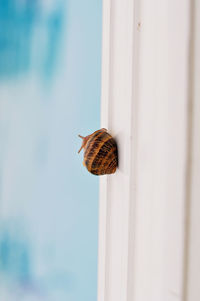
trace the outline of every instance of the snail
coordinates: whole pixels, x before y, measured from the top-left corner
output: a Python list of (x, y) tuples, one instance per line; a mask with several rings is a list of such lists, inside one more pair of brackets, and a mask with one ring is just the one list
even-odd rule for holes
[(89, 172), (95, 175), (100, 175), (116, 173), (115, 172), (118, 165), (118, 156), (117, 145), (114, 139), (107, 131), (108, 130), (103, 128), (98, 130), (91, 134), (85, 137), (78, 135), (79, 137), (83, 139), (82, 145), (78, 152), (79, 153), (84, 147), (84, 158), (83, 165), (87, 168)]

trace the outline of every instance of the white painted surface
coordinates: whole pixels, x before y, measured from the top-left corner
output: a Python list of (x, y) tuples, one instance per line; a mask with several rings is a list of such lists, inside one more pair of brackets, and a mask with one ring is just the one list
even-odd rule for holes
[(184, 224), (186, 161), (187, 149), (186, 145), (187, 137), (187, 108), (188, 96), (187, 92), (188, 80), (188, 48), (189, 10), (188, 1), (142, 1), (141, 14), (141, 21), (139, 65), (138, 119), (137, 134), (138, 138), (137, 145), (136, 176), (137, 186), (136, 207), (135, 255), (133, 268), (134, 278), (134, 300), (141, 301), (155, 301), (182, 300), (183, 274), (184, 248)]
[[(193, 79), (188, 57), (191, 51), (191, 9), (189, 0), (123, 0), (104, 0), (103, 17), (102, 104), (102, 127), (106, 127), (117, 140), (119, 149), (119, 168), (116, 174), (101, 178), (100, 187), (99, 246), (99, 274), (98, 291), (99, 301), (196, 301), (200, 300), (199, 282), (193, 278), (199, 274), (200, 262), (195, 259), (200, 253), (200, 240), (196, 238), (200, 226), (199, 203), (200, 193), (199, 189), (200, 177), (199, 171), (200, 135), (199, 78), (199, 61), (196, 67), (194, 92), (192, 95)], [(189, 109), (195, 94), (194, 103), (196, 114), (191, 113)], [(187, 221), (191, 204), (191, 226)], [(193, 134), (193, 150), (191, 154), (190, 138)], [(196, 42), (195, 54), (199, 53), (199, 42)], [(190, 154), (194, 158), (191, 169)], [(200, 26), (196, 23), (196, 30)]]
[[(98, 294), (99, 300), (118, 300), (122, 301), (127, 299), (128, 252), (129, 230), (129, 220), (130, 176), (131, 168), (130, 164), (131, 156), (131, 143), (132, 91), (133, 87), (132, 83), (133, 37), (134, 23), (133, 13), (134, 15), (133, 1), (128, 1), (122, 2), (119, 0), (115, 1), (104, 1), (103, 18), (103, 45), (102, 90), (102, 127), (108, 128), (110, 133), (115, 137), (118, 143), (120, 151), (119, 153), (120, 161), (119, 169), (115, 175), (108, 177), (102, 177), (101, 180), (100, 201), (99, 254), (99, 283)], [(125, 160), (127, 155), (130, 160)], [(118, 138), (123, 136), (123, 140)], [(120, 288), (117, 291), (116, 287)]]

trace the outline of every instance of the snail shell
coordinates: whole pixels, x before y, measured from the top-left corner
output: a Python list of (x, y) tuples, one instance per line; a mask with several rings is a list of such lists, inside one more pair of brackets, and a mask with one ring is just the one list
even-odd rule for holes
[(84, 148), (84, 159), (83, 164), (85, 165), (89, 172), (95, 175), (99, 175), (110, 174), (115, 173), (118, 163), (118, 158), (117, 145), (113, 137), (108, 133), (106, 129), (103, 128), (85, 137), (79, 135), (79, 137), (83, 139), (82, 145), (78, 153)]

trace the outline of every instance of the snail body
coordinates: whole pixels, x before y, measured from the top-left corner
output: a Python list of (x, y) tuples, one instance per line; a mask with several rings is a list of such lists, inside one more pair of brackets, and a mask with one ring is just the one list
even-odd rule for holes
[(89, 172), (95, 175), (99, 175), (110, 174), (115, 173), (118, 163), (118, 158), (117, 145), (113, 137), (108, 133), (106, 129), (103, 128), (85, 137), (79, 135), (79, 137), (83, 139), (82, 145), (78, 153), (84, 148), (84, 158), (83, 165), (85, 165)]

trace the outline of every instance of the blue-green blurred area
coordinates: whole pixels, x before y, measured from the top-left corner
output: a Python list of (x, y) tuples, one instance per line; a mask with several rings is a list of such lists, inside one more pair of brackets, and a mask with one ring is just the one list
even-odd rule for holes
[(59, 54), (60, 44), (62, 36), (64, 24), (66, 27), (67, 11), (65, 13), (66, 2), (62, 2), (58, 5), (49, 11), (46, 11), (44, 4), (46, 0), (42, 1), (37, 0), (33, 1), (27, 0), (22, 1), (10, 0), (0, 0), (0, 77), (8, 79), (21, 73), (27, 74), (30, 70), (37, 72), (38, 76), (42, 75), (51, 76), (56, 66), (56, 60)]
[(97, 289), (98, 196), (98, 178), (88, 173), (82, 164), (83, 154), (76, 154), (81, 144), (77, 134), (86, 135), (100, 128), (101, 28), (101, 0), (0, 0), (0, 179), (0, 301), (71, 301), (96, 301)]

